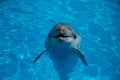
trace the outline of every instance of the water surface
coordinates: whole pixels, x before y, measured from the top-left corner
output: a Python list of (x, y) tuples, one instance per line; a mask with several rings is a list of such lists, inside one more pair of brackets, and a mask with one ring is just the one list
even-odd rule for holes
[(120, 80), (120, 34), (120, 1), (118, 0), (0, 0), (0, 80), (59, 80), (59, 78), (58, 74), (55, 69), (53, 64), (49, 57), (48, 58), (47, 54), (42, 56), (41, 58), (37, 63), (33, 64), (34, 59), (41, 51), (45, 50), (44, 43), (44, 41), (47, 35), (50, 30), (56, 23), (63, 22), (70, 24), (81, 36), (82, 38), (81, 49), (84, 54), (85, 55), (89, 65), (88, 67), (84, 66), (80, 60), (74, 69), (73, 73), (69, 74), (71, 76), (69, 80)]

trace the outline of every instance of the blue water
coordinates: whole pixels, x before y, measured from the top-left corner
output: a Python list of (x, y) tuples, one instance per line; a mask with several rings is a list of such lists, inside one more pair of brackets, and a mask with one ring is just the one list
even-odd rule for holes
[(74, 71), (70, 74), (70, 80), (120, 80), (120, 24), (120, 0), (0, 0), (0, 80), (59, 80), (59, 76), (57, 72), (54, 67), (53, 63), (47, 54), (43, 55), (39, 60), (39, 61), (34, 64), (33, 63), (34, 58), (41, 52), (45, 49), (44, 45), (44, 41), (48, 33), (55, 24), (60, 22), (64, 22), (70, 24), (75, 30), (77, 32), (81, 35), (82, 39), (81, 48), (82, 51), (86, 57), (89, 66), (85, 66), (81, 61), (78, 61), (77, 65), (75, 66)]

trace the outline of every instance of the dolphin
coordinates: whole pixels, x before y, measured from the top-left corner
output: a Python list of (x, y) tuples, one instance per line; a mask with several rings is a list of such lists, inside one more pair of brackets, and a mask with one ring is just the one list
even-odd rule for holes
[(52, 28), (47, 37), (45, 41), (45, 46), (46, 50), (45, 50), (38, 55), (34, 60), (34, 64), (44, 53), (48, 52), (49, 54), (49, 56), (53, 62), (58, 73), (59, 73), (60, 79), (61, 80), (69, 80), (69, 75), (68, 77), (69, 73), (70, 73), (74, 70), (73, 69), (77, 63), (79, 57), (83, 63), (87, 66), (88, 64), (86, 60), (84, 55), (83, 54), (80, 49), (81, 38), (79, 34), (78, 34), (73, 30), (71, 26), (65, 23), (59, 23), (57, 24)]

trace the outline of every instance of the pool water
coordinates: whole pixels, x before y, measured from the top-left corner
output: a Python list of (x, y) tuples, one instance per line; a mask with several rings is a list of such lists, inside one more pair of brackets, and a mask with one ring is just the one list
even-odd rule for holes
[(55, 69), (55, 67), (53, 63), (49, 57), (48, 54), (44, 54), (36, 63), (33, 63), (34, 58), (41, 52), (45, 50), (44, 41), (52, 27), (56, 24), (60, 22), (64, 22), (70, 24), (75, 30), (77, 32), (80, 34), (82, 39), (81, 48), (80, 48), (84, 54), (87, 60), (88, 64), (88, 66), (86, 66), (80, 61), (79, 60), (75, 67), (73, 72), (69, 74), (69, 80), (120, 80), (120, 24), (120, 0), (0, 0), (0, 80), (60, 80), (59, 75)]

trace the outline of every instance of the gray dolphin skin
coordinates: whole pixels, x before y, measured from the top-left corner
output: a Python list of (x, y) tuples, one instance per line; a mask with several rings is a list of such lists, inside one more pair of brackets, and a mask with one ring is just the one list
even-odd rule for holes
[(72, 71), (73, 73), (73, 70), (75, 66), (76, 65), (79, 58), (80, 58), (83, 63), (87, 66), (88, 65), (86, 60), (84, 56), (80, 50), (79, 47), (80, 49), (80, 44), (81, 40), (80, 36), (72, 29), (70, 25), (63, 23), (59, 23), (55, 25), (50, 32), (47, 37), (45, 43), (46, 50), (45, 50), (38, 55), (34, 60), (34, 64), (41, 56), (41, 55), (47, 52), (49, 53), (49, 56), (50, 58), (53, 62), (56, 70), (59, 74), (60, 78), (60, 80), (69, 80), (69, 75)]

